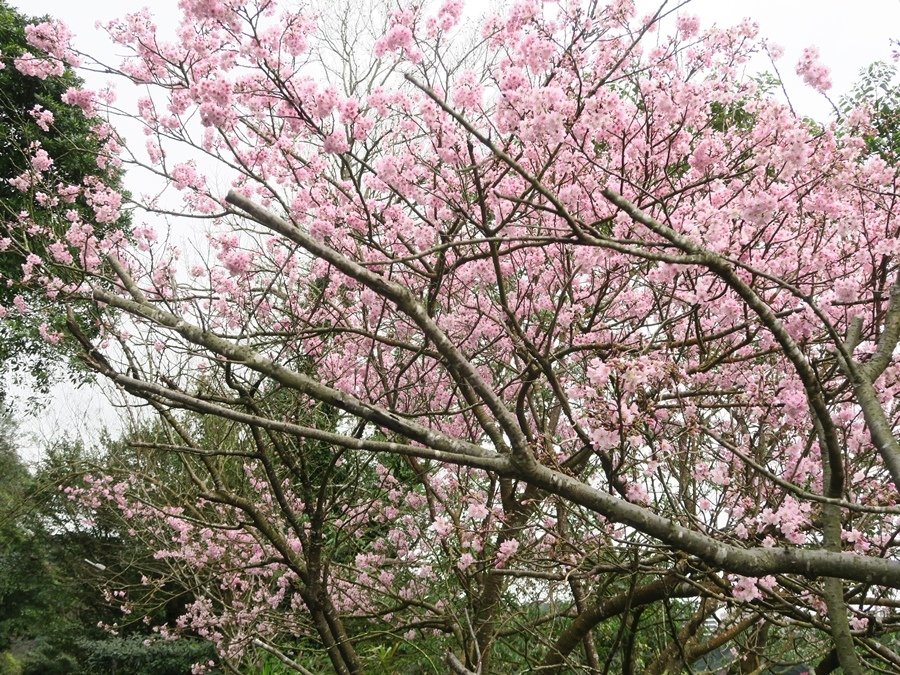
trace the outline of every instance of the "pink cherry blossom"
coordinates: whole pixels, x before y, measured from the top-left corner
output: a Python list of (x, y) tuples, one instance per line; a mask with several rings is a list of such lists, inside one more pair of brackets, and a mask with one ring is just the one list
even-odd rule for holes
[[(765, 609), (771, 640), (757, 640), (760, 660), (784, 658), (786, 626), (814, 644), (881, 639), (897, 621), (887, 599), (900, 584), (894, 535), (898, 513), (897, 382), (897, 167), (871, 151), (872, 110), (812, 125), (754, 79), (758, 53), (777, 55), (752, 22), (709, 28), (690, 16), (639, 16), (634, 3), (511, 2), (470, 23), (461, 2), (401, 3), (368, 20), (353, 39), (328, 33), (330, 21), (289, 3), (183, 0), (172, 40), (142, 10), (106, 27), (125, 59), (114, 70), (141, 85), (132, 114), (147, 134), (136, 141), (117, 134), (110, 96), (73, 88), (62, 97), (89, 124), (99, 149), (84, 180), (60, 174), (61, 159), (38, 145), (23, 149), (24, 163), (4, 184), (35, 197), (33, 210), (7, 216), (1, 246), (17, 271), (3, 281), (17, 298), (2, 312), (84, 361), (133, 396), (163, 411), (152, 456), (186, 469), (175, 480), (125, 468), (75, 482), (67, 494), (86, 521), (100, 508), (154, 550), (138, 590), (109, 584), (109, 601), (137, 616), (140, 597), (176, 583), (193, 589), (179, 615), (154, 627), (159, 637), (202, 636), (235, 668), (256, 668), (267, 644), (312, 671), (363, 672), (372, 657), (372, 635), (390, 647), (412, 637), (421, 663), (461, 663), (468, 672), (500, 672), (538, 619), (542, 628), (523, 668), (545, 672), (592, 667), (591, 638), (664, 615), (670, 624), (640, 665), (654, 672), (680, 669), (677, 647), (723, 643), (745, 648)], [(64, 30), (36, 29), (25, 69), (44, 76), (68, 58)], [(83, 308), (96, 324), (62, 342), (55, 332), (68, 307)], [(121, 166), (149, 180), (128, 195), (109, 184), (104, 168)], [(798, 69), (808, 84), (825, 92), (829, 74), (808, 49)], [(29, 114), (43, 134), (58, 124), (35, 108)], [(671, 640), (703, 625), (703, 640)]]
[(814, 47), (807, 47), (803, 52), (800, 60), (797, 65), (797, 72), (804, 80), (808, 85), (821, 92), (824, 92), (830, 89), (832, 85), (828, 68), (821, 64), (819, 60), (819, 51)]

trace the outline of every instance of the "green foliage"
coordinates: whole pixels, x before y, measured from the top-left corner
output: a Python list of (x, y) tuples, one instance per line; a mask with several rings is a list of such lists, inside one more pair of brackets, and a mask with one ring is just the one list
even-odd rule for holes
[(94, 551), (93, 542), (77, 530), (60, 526), (60, 521), (49, 507), (56, 491), (44, 489), (41, 477), (33, 476), (18, 457), (11, 441), (15, 432), (15, 426), (6, 417), (0, 425), (0, 565), (0, 649), (15, 647), (20, 654), (23, 673), (70, 673), (77, 660), (70, 652), (73, 636), (86, 634), (103, 637), (95, 625), (99, 618), (111, 619), (95, 590), (86, 585), (93, 578), (83, 560), (86, 551)]
[(274, 657), (270, 655), (262, 664), (257, 671), (255, 675), (292, 675), (296, 672), (294, 669), (290, 668)]
[[(122, 612), (103, 601), (101, 589), (107, 574), (115, 574), (125, 582), (140, 574), (132, 565), (135, 560), (151, 555), (121, 529), (121, 520), (100, 509), (87, 522), (80, 507), (62, 494), (58, 488), (73, 481), (99, 459), (76, 444), (61, 442), (47, 450), (45, 459), (35, 474), (30, 473), (17, 455), (13, 441), (17, 429), (8, 416), (0, 417), (0, 650), (11, 650), (0, 655), (0, 675), (86, 675), (90, 673), (113, 673), (151, 675), (180, 675), (190, 673), (191, 664), (215, 658), (210, 642), (184, 640), (168, 642), (151, 635), (147, 626), (137, 620), (121, 627), (122, 636), (111, 636), (99, 628), (97, 623), (111, 624), (122, 621)], [(164, 621), (168, 611), (177, 616), (183, 605), (173, 608), (163, 603), (155, 610)], [(87, 561), (102, 561), (106, 569), (101, 571)]]
[[(195, 663), (205, 663), (214, 658), (215, 654), (211, 643), (185, 640), (168, 641), (162, 640), (148, 640), (140, 635), (127, 638), (107, 638), (102, 640), (82, 641), (77, 644), (82, 656), (81, 667), (82, 672), (130, 675), (183, 675), (190, 672), (191, 665)], [(221, 672), (217, 670), (209, 670), (210, 673)]]
[[(102, 155), (100, 142), (91, 128), (103, 120), (85, 117), (80, 108), (63, 103), (61, 98), (68, 89), (81, 87), (84, 83), (68, 67), (61, 76), (52, 76), (42, 79), (21, 74), (13, 64), (14, 59), (31, 52), (25, 36), (25, 26), (45, 19), (21, 14), (0, 0), (0, 49), (5, 67), (0, 72), (0, 239), (9, 236), (23, 244), (24, 251), (12, 246), (0, 253), (0, 305), (9, 309), (15, 295), (22, 295), (30, 305), (41, 305), (41, 298), (19, 283), (25, 254), (32, 253), (43, 259), (46, 255), (46, 237), (29, 236), (23, 223), (31, 221), (50, 226), (61, 237), (69, 225), (63, 212), (74, 208), (87, 223), (94, 223), (93, 212), (82, 195), (72, 204), (39, 204), (34, 189), (22, 192), (8, 182), (28, 169), (35, 144), (39, 144), (54, 161), (49, 176), (53, 182), (79, 186), (88, 176), (96, 176), (102, 183), (118, 188), (121, 181), (119, 169), (98, 167), (97, 156)], [(51, 351), (40, 336), (30, 316), (12, 312), (0, 325), (0, 365), (18, 378), (31, 375), (31, 384), (45, 392), (52, 380), (54, 366), (67, 360), (70, 354), (58, 346)], [(54, 120), (48, 131), (42, 130), (30, 113), (37, 105), (53, 114)], [(111, 225), (95, 225), (95, 233), (100, 237), (115, 228), (128, 229), (129, 219), (125, 216)], [(77, 312), (77, 316), (90, 333), (94, 317), (85, 310)], [(48, 328), (59, 332), (64, 328), (65, 316), (59, 314)], [(63, 281), (76, 281), (78, 276), (63, 274)]]
[(29, 645), (27, 654), (23, 663), (22, 675), (68, 675), (80, 672), (78, 657), (53, 641), (40, 640), (34, 642)]
[(900, 159), (900, 84), (897, 80), (897, 66), (883, 62), (875, 62), (860, 72), (860, 78), (851, 91), (849, 95), (841, 99), (840, 108), (845, 115), (858, 105), (865, 104), (871, 108), (871, 131), (863, 136), (869, 151), (883, 159), (890, 164), (896, 165)]
[(0, 655), (0, 675), (22, 675), (22, 664), (9, 652), (2, 652)]
[(32, 489), (33, 480), (18, 455), (12, 440), (15, 433), (15, 426), (10, 418), (5, 415), (0, 419), (0, 649), (10, 648), (13, 636), (26, 632), (33, 613), (45, 605), (49, 598), (47, 580), (41, 577), (45, 552), (43, 548), (42, 528), (31, 512), (27, 497)]
[(750, 113), (746, 109), (742, 102), (736, 102), (727, 106), (715, 101), (710, 104), (710, 125), (714, 130), (723, 133), (731, 129), (735, 129), (743, 131), (753, 127), (755, 123), (755, 117)]

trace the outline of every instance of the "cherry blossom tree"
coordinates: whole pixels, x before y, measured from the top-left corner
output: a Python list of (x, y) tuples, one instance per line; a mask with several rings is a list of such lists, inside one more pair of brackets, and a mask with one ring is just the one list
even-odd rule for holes
[[(135, 223), (133, 234), (96, 236), (97, 224), (116, 222), (123, 198), (99, 180), (45, 186), (61, 203), (83, 195), (95, 214), (19, 223), (21, 231), (46, 238), (48, 257), (30, 261), (27, 277), (57, 304), (104, 307), (93, 333), (71, 312), (67, 327), (88, 366), (159, 413), (167, 431), (141, 444), (181, 459), (179, 479), (153, 473), (93, 476), (71, 496), (115, 505), (178, 578), (195, 577), (196, 600), (169, 634), (192, 630), (215, 641), (226, 665), (261, 647), (297, 671), (364, 672), (389, 648), (436, 672), (672, 672), (699, 662), (744, 672), (790, 662), (853, 673), (900, 668), (896, 638), (900, 467), (897, 342), (900, 331), (896, 168), (867, 150), (871, 111), (860, 105), (840, 124), (803, 120), (746, 74), (755, 53), (775, 53), (751, 23), (705, 29), (678, 3), (640, 17), (629, 0), (550, 3), (520, 0), (478, 22), (465, 19), (461, 1), (394, 6), (383, 25), (268, 1), (181, 0), (182, 22), (166, 40), (145, 10), (107, 27), (128, 57), (112, 71), (143, 91), (134, 116), (146, 138), (110, 144), (97, 160), (155, 174), (167, 190), (134, 198), (169, 226)], [(71, 58), (64, 29), (51, 23), (36, 31), (49, 64)], [(828, 90), (828, 72), (809, 49), (796, 68), (811, 87)], [(108, 109), (92, 91), (67, 94), (88, 115)], [(30, 185), (46, 176), (35, 157)]]

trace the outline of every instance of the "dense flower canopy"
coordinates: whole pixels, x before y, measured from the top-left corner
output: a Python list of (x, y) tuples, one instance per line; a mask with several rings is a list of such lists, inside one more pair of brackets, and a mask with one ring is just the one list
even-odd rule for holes
[[(154, 440), (158, 452), (182, 453), (185, 473), (177, 487), (141, 474), (95, 477), (71, 494), (97, 505), (108, 499), (152, 539), (173, 572), (206, 568), (208, 581), (178, 627), (215, 639), (225, 660), (264, 645), (288, 661), (347, 673), (365, 670), (364, 647), (386, 634), (401, 641), (430, 636), (419, 659), (445, 658), (456, 671), (501, 672), (523, 633), (536, 641), (516, 666), (556, 672), (627, 658), (594, 642), (605, 621), (640, 634), (641, 608), (686, 597), (672, 626), (685, 635), (647, 655), (647, 673), (679, 668), (729, 643), (742, 659), (819, 660), (834, 652), (845, 672), (859, 672), (866, 660), (898, 665), (888, 637), (900, 574), (897, 551), (900, 448), (896, 439), (900, 310), (896, 168), (866, 151), (867, 109), (825, 126), (800, 118), (747, 73), (749, 59), (766, 49), (753, 24), (705, 29), (681, 7), (639, 17), (631, 2), (515, 2), (475, 26), (455, 0), (432, 6), (405, 4), (356, 31), (347, 12), (328, 30), (329, 17), (288, 3), (181, 0), (182, 20), (173, 41), (163, 42), (149, 12), (135, 13), (107, 27), (112, 38), (131, 53), (116, 71), (144, 90), (135, 113), (146, 139), (122, 144), (108, 128), (98, 167), (121, 161), (159, 176), (171, 190), (140, 201), (147, 212), (169, 216), (172, 230), (139, 222), (131, 235), (94, 236), (98, 225), (115, 222), (126, 202), (98, 179), (71, 186), (42, 180), (54, 158), (35, 152), (22, 187), (61, 205), (81, 195), (94, 207), (93, 220), (72, 210), (19, 227), (47, 238), (49, 258), (28, 259), (24, 282), (42, 285), (54, 300), (102, 305), (102, 340), (89, 340), (74, 318), (68, 325), (89, 366), (159, 410), (171, 436)], [(64, 27), (45, 23), (28, 34), (37, 54), (25, 69), (37, 78), (72, 57)], [(829, 74), (809, 49), (796, 69), (811, 87), (828, 90)], [(71, 91), (65, 100), (91, 116), (108, 105), (100, 93)], [(779, 630), (809, 630), (806, 646), (759, 637), (768, 621)]]

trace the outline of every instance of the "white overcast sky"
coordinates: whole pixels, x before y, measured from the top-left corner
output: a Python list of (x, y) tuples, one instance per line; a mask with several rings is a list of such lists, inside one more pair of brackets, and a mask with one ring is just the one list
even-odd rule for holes
[[(847, 91), (856, 79), (860, 69), (874, 61), (891, 59), (890, 39), (900, 39), (900, 0), (752, 0), (741, 2), (729, 0), (694, 0), (681, 11), (701, 17), (703, 26), (711, 24), (731, 25), (748, 16), (760, 25), (761, 34), (786, 50), (779, 66), (794, 105), (802, 113), (821, 119), (828, 117), (830, 106), (826, 101), (803, 86), (794, 73), (794, 67), (803, 48), (816, 45), (824, 62), (831, 70), (834, 87), (830, 93), (836, 98)], [(178, 19), (177, 0), (100, 0), (10, 0), (13, 6), (32, 16), (49, 15), (65, 21), (76, 35), (75, 46), (107, 63), (116, 61), (115, 50), (95, 25), (147, 6), (151, 7), (163, 32)], [(34, 438), (48, 440), (61, 433), (79, 436), (90, 441), (103, 425), (117, 429), (116, 413), (111, 406), (95, 389), (75, 391), (70, 386), (58, 386), (42, 415), (25, 421), (23, 430)], [(484, 0), (468, 0), (477, 12), (497, 3)], [(26, 454), (34, 458), (41, 441), (27, 442)], [(638, 0), (638, 6), (646, 11), (657, 6), (655, 0)]]

